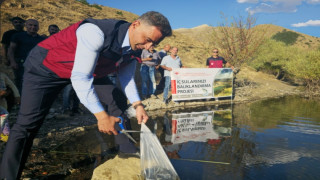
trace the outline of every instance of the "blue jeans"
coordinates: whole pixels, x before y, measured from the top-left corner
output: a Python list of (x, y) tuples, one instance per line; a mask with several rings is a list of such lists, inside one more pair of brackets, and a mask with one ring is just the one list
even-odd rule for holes
[(168, 76), (163, 77), (165, 78), (165, 85), (163, 95), (163, 99), (164, 101), (168, 99), (168, 94), (169, 90), (171, 87), (171, 78), (172, 77)]
[(65, 110), (70, 109), (70, 100), (72, 100), (72, 111), (77, 111), (79, 107), (79, 100), (73, 89), (72, 85), (70, 84), (69, 84), (64, 88), (63, 93), (63, 109)]
[(154, 94), (156, 89), (155, 72), (155, 68), (154, 66), (150, 67), (145, 65), (142, 65), (140, 69), (140, 71), (142, 82), (142, 95), (145, 96), (149, 95)]

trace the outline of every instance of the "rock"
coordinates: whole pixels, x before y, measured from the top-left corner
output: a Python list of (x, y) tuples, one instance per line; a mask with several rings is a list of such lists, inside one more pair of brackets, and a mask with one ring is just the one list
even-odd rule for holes
[(111, 159), (102, 164), (96, 168), (95, 169), (93, 173), (92, 178), (91, 180), (99, 180), (103, 179), (105, 180), (122, 179), (139, 180), (141, 176), (140, 159), (136, 158), (130, 158), (124, 159), (117, 156), (113, 159)]
[(35, 138), (33, 141), (33, 146), (38, 146), (40, 141), (40, 139), (39, 138)]
[(25, 7), (25, 5), (23, 4), (19, 4), (18, 7), (20, 9)]
[(46, 135), (49, 137), (53, 136), (52, 135), (52, 133), (50, 132)]

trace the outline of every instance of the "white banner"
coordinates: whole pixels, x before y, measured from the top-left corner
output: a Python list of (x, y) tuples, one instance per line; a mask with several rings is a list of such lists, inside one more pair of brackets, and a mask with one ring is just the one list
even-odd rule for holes
[(233, 81), (233, 74), (232, 69), (228, 68), (176, 68), (171, 71), (171, 84), (172, 100), (175, 101), (183, 100), (200, 99), (205, 99), (221, 97), (232, 97)]
[(206, 111), (204, 112), (183, 113), (179, 114), (173, 114), (172, 119), (172, 137), (171, 142), (175, 144), (191, 141), (205, 142), (209, 139), (218, 139), (219, 135), (214, 131), (213, 124), (212, 125), (214, 113), (213, 111)]

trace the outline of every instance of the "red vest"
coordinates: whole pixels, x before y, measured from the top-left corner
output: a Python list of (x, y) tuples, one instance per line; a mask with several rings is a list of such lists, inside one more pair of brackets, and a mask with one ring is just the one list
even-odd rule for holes
[(221, 60), (214, 60), (216, 61), (212, 60), (209, 60), (209, 68), (223, 68), (223, 61)]
[[(74, 64), (75, 54), (77, 43), (76, 31), (79, 26), (84, 23), (89, 22), (97, 25), (103, 32), (105, 36), (105, 41), (99, 56), (94, 73), (94, 77), (104, 77), (108, 74), (112, 73), (116, 70), (118, 65), (117, 62), (122, 56), (122, 50), (121, 45), (130, 24), (124, 21), (112, 20), (104, 19), (106, 20), (99, 20), (89, 19), (76, 23), (61, 31), (51, 36), (37, 45), (48, 50), (48, 52), (43, 62), (44, 66), (45, 66), (55, 73), (61, 78), (70, 78), (72, 69)], [(121, 31), (119, 30), (122, 24)]]

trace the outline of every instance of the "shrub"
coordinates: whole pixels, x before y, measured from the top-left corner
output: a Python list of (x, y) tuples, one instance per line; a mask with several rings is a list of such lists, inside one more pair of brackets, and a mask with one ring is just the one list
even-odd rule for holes
[(310, 91), (314, 91), (319, 90), (320, 84), (320, 50), (307, 51), (290, 46), (286, 46), (284, 42), (278, 42), (274, 40), (270, 39), (263, 44), (258, 50), (254, 57), (254, 59), (249, 65), (253, 67), (258, 70), (270, 73), (276, 75), (279, 80), (282, 77), (288, 78), (292, 80), (297, 79), (303, 80)]
[(304, 80), (306, 84), (309, 89), (313, 89), (315, 87), (319, 87), (320, 85), (320, 51), (310, 51), (305, 54), (305, 56), (301, 56), (293, 59), (292, 60), (287, 62), (286, 67), (287, 71), (292, 74), (296, 77)]
[(89, 6), (89, 2), (88, 4), (87, 0), (76, 0), (81, 3)]
[(92, 4), (94, 5), (90, 5), (90, 6), (100, 10), (102, 10), (102, 7), (97, 4)]
[(116, 14), (122, 16), (123, 16), (123, 13), (120, 11), (116, 11)]
[(297, 40), (297, 39), (300, 35), (298, 33), (290, 31), (286, 31), (285, 29), (281, 32), (279, 32), (273, 36), (272, 35), (272, 39), (283, 42), (287, 45), (291, 45), (295, 43)]
[[(278, 42), (274, 40), (270, 39), (265, 42), (258, 50), (255, 55), (253, 60), (252, 61), (249, 65), (253, 67), (257, 70), (266, 72), (274, 75), (279, 79), (284, 78), (288, 73), (284, 68), (287, 62), (288, 61), (298, 55), (299, 55), (299, 51), (298, 49), (294, 47), (290, 47), (286, 46), (284, 42)], [(296, 53), (291, 53), (293, 52), (298, 52)]]

